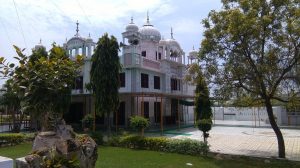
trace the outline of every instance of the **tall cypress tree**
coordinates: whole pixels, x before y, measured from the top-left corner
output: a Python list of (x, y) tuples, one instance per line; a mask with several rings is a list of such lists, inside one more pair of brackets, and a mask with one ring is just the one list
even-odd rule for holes
[(118, 55), (119, 47), (117, 40), (114, 36), (109, 37), (106, 32), (99, 40), (96, 47), (95, 52), (92, 56), (92, 65), (90, 73), (91, 77), (91, 88), (94, 94), (95, 98), (95, 106), (96, 114), (102, 116), (106, 117), (107, 130), (109, 134), (111, 130), (110, 114), (118, 109), (119, 105), (119, 92), (118, 94), (119, 86), (119, 73), (121, 68)]
[(200, 72), (197, 77), (196, 80), (197, 83), (195, 93), (196, 97), (195, 98), (195, 109), (197, 125), (198, 127), (203, 133), (204, 142), (208, 142), (206, 141), (208, 137), (209, 136), (208, 131), (211, 130), (212, 124), (212, 114), (211, 103), (209, 97), (209, 91), (207, 85), (203, 76), (201, 72)]

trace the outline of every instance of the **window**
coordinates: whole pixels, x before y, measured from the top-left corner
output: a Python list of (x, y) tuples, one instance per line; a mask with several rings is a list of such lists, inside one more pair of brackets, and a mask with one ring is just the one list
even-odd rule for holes
[(120, 73), (119, 76), (120, 83), (120, 87), (125, 87), (125, 73), (123, 72), (124, 73)]
[(143, 115), (145, 118), (149, 118), (149, 102), (140, 102), (143, 103)]
[(145, 74), (141, 73), (141, 87), (144, 88), (149, 88), (149, 80), (148, 77), (149, 79), (148, 74)]
[(161, 119), (161, 109), (160, 105), (161, 107), (161, 102), (154, 102), (154, 115), (155, 123), (159, 123)]
[(79, 90), (83, 90), (83, 76), (80, 76), (75, 78), (75, 82), (73, 88), (74, 89)]
[(154, 76), (154, 89), (160, 89), (160, 77), (158, 76)]
[(161, 53), (159, 51), (158, 57), (160, 61), (161, 59)]
[(157, 50), (155, 56), (156, 54), (156, 61), (157, 59)]
[(146, 57), (146, 51), (142, 51), (141, 55), (144, 57)]
[(180, 79), (172, 78), (171, 79), (171, 90), (180, 90)]

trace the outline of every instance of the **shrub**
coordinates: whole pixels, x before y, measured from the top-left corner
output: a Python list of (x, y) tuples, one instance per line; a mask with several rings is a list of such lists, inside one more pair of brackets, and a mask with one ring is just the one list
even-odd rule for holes
[(205, 155), (207, 154), (209, 150), (209, 146), (205, 143), (199, 141), (188, 139), (171, 139), (173, 140), (169, 140), (165, 148), (164, 149), (165, 152), (175, 153), (193, 155)]
[(25, 141), (27, 137), (23, 134), (19, 133), (1, 133), (0, 136), (0, 146), (5, 145), (15, 145)]
[(134, 116), (130, 118), (130, 126), (133, 128), (141, 131), (141, 135), (142, 137), (144, 133), (144, 129), (148, 127), (149, 127), (150, 123), (148, 119), (145, 118), (140, 116)]
[(103, 145), (103, 135), (99, 132), (90, 132), (89, 134), (92, 139), (98, 144), (96, 145)]
[(107, 145), (116, 147), (121, 146), (120, 143), (120, 137), (118, 136), (113, 136), (109, 138), (107, 142)]
[(199, 141), (188, 139), (170, 139), (163, 137), (145, 137), (134, 135), (127, 135), (129, 136), (125, 136), (118, 138), (118, 141), (114, 141), (114, 144), (111, 146), (116, 146), (129, 148), (134, 149), (139, 149), (150, 150), (167, 152), (171, 153), (175, 153), (193, 155), (205, 155), (207, 154), (209, 150), (209, 146), (205, 143)]
[(82, 120), (81, 121), (84, 129), (85, 128), (92, 129), (94, 120), (94, 118), (91, 114), (87, 114), (87, 116), (86, 114)]

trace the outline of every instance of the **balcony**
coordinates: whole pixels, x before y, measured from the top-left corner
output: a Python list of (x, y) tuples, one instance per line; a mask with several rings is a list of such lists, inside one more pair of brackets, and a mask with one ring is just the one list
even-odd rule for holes
[(130, 53), (132, 54), (124, 54), (123, 57), (123, 64), (124, 68), (128, 68), (139, 67), (149, 69), (156, 71), (160, 71), (160, 62), (153, 60), (148, 59), (138, 54), (134, 54)]

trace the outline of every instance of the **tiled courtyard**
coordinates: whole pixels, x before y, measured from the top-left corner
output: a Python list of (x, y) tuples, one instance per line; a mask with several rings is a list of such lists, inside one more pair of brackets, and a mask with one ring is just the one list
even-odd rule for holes
[[(258, 128), (240, 127), (236, 127), (214, 126), (210, 132), (210, 137), (207, 142), (211, 145), (210, 148), (212, 152), (216, 152), (220, 153), (240, 155), (256, 156), (265, 157), (276, 157), (278, 149), (277, 144), (277, 140), (275, 134), (271, 128)], [(300, 130), (296, 129), (281, 129), (284, 137), (286, 150), (286, 157), (291, 160), (296, 160), (300, 161)], [(172, 136), (174, 138), (189, 138), (199, 140), (203, 140), (202, 133), (198, 129), (194, 128), (188, 128), (186, 129), (182, 129), (178, 132), (185, 133), (184, 135), (179, 135), (173, 136), (169, 133), (168, 136)]]

